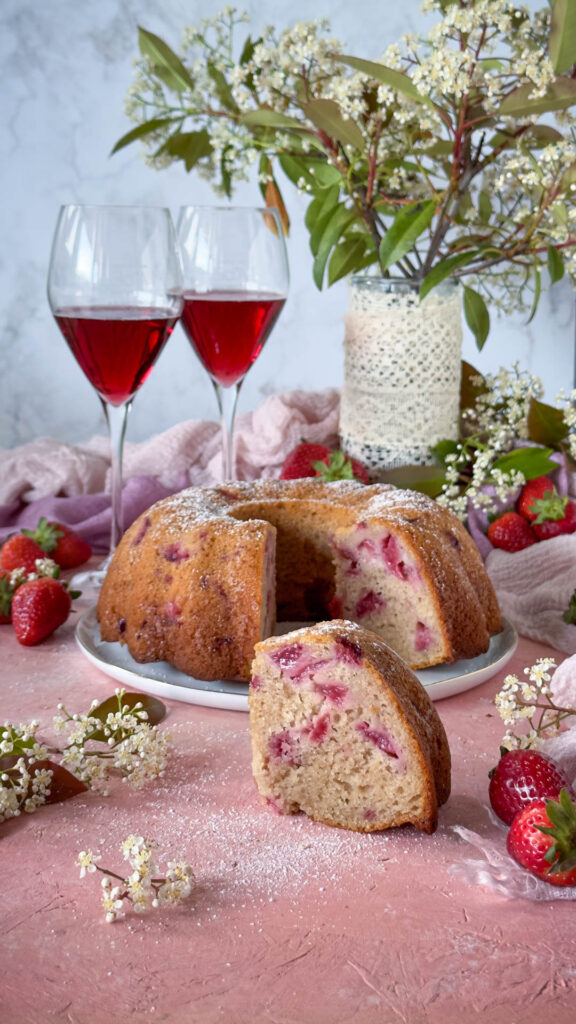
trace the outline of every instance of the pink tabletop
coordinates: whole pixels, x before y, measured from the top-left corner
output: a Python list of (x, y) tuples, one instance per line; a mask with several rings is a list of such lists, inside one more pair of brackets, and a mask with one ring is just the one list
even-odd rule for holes
[[(433, 837), (407, 828), (368, 836), (331, 829), (303, 817), (279, 817), (261, 804), (251, 777), (248, 715), (169, 701), (165, 724), (173, 736), (173, 751), (165, 777), (137, 791), (115, 782), (108, 798), (88, 793), (1, 825), (3, 902), (0, 1005), (1, 1024), (120, 1024), (214, 1022), (294, 1024), (438, 1024), (481, 1020), (483, 1024), (573, 1023), (576, 1018), (576, 918), (574, 902), (510, 900), (461, 879), (452, 867), (477, 854), (452, 829), (457, 824), (481, 833), (493, 831), (487, 808), (488, 771), (495, 761), (504, 729), (492, 703), (501, 675), (472, 690), (437, 703), (448, 734), (453, 758), (453, 793)], [(45, 643), (29, 650), (18, 645), (9, 627), (1, 627), (2, 718), (18, 722), (38, 719), (45, 734), (61, 700), (70, 711), (86, 711), (91, 701), (112, 695), (117, 684), (86, 660), (75, 644), (73, 618)], [(169, 859), (185, 858), (194, 866), (198, 884), (191, 900), (178, 908), (151, 911), (106, 924), (100, 905), (100, 876), (94, 873), (81, 880), (75, 863), (79, 850), (101, 851), (104, 866), (123, 870), (119, 845), (130, 832), (158, 840)], [(524, 639), (506, 670), (518, 672), (552, 650)]]

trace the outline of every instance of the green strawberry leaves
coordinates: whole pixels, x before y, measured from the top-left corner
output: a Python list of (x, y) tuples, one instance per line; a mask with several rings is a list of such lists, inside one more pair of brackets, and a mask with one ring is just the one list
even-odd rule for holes
[(336, 451), (331, 454), (327, 463), (323, 461), (316, 461), (311, 464), (319, 475), (327, 482), (346, 479), (350, 480), (355, 479), (352, 464), (350, 458), (341, 451)]
[(543, 833), (550, 836), (554, 841), (550, 848), (545, 855), (545, 859), (550, 863), (549, 874), (556, 873), (570, 870), (576, 866), (576, 809), (567, 790), (563, 789), (560, 793), (558, 801), (546, 800), (546, 813), (551, 823), (550, 827), (544, 826), (535, 826)]

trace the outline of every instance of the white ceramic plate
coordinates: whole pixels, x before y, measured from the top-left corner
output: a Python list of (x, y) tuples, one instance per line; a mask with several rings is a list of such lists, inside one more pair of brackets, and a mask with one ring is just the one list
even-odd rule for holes
[[(91, 608), (80, 617), (76, 629), (76, 638), (82, 652), (90, 661), (110, 677), (131, 688), (154, 696), (223, 709), (248, 711), (248, 684), (236, 682), (198, 680), (180, 672), (165, 662), (137, 663), (130, 655), (126, 647), (116, 643), (103, 642), (100, 637), (95, 608)], [(489, 679), (504, 667), (515, 651), (518, 640), (515, 628), (505, 619), (503, 632), (492, 638), (489, 649), (485, 654), (449, 665), (436, 666), (416, 673), (432, 699), (437, 700), (463, 692)], [(295, 625), (281, 623), (282, 632)]]

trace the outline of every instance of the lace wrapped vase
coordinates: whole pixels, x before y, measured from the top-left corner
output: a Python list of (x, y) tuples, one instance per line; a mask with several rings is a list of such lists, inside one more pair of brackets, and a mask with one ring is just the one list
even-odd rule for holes
[(386, 279), (358, 275), (350, 279), (348, 312), (345, 318), (345, 359), (340, 421), (340, 437), (342, 449), (368, 466), (374, 479), (387, 470), (401, 465), (431, 463), (430, 446), (444, 438), (457, 439), (460, 395), (462, 331), (461, 290), (456, 281), (443, 282), (420, 302), (417, 284), (401, 279)]

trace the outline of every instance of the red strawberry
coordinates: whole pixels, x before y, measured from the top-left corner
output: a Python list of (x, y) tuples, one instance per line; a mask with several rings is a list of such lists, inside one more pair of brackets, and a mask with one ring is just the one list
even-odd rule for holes
[(44, 559), (46, 556), (45, 552), (36, 541), (32, 538), (21, 533), (10, 536), (3, 545), (0, 552), (0, 567), (10, 572), (21, 567), (27, 572), (35, 572), (37, 559)]
[(554, 485), (548, 476), (541, 476), (527, 482), (522, 489), (517, 504), (517, 512), (530, 522), (532, 522), (537, 519), (539, 512), (538, 508), (533, 508), (533, 503), (542, 501), (547, 496), (551, 496), (556, 493)]
[(343, 452), (330, 449), (325, 445), (304, 441), (289, 453), (283, 464), (280, 475), (280, 479), (296, 479), (319, 476), (328, 481), (344, 479), (355, 479), (365, 483), (369, 483), (369, 476), (367, 470), (360, 462), (347, 456)]
[(562, 512), (551, 514), (549, 507), (542, 510), (539, 516), (532, 525), (534, 532), (541, 541), (561, 535), (574, 533), (576, 529), (576, 503), (570, 499), (558, 497), (558, 509), (562, 506)]
[(558, 801), (540, 800), (531, 803), (516, 815), (511, 825), (507, 840), (507, 851), (518, 863), (543, 880), (553, 885), (564, 887), (576, 885), (576, 807), (566, 791), (562, 789)]
[(34, 531), (22, 530), (23, 534), (31, 538), (39, 544), (45, 554), (49, 555), (60, 567), (65, 569), (77, 567), (87, 561), (92, 555), (92, 550), (89, 544), (74, 531), (68, 527), (56, 522), (49, 522), (43, 516)]
[(511, 823), (517, 813), (527, 805), (539, 799), (550, 798), (557, 799), (561, 790), (566, 789), (572, 797), (576, 798), (565, 772), (548, 756), (535, 750), (517, 749), (509, 751), (502, 756), (496, 767), (490, 774), (489, 797), (492, 808), (498, 817), (507, 824)]
[(23, 645), (30, 646), (37, 644), (54, 632), (68, 617), (71, 605), (71, 596), (63, 584), (50, 576), (24, 582), (17, 590), (12, 601), (12, 621), (18, 642)]
[(509, 511), (505, 513), (490, 524), (487, 533), (488, 538), (495, 547), (510, 552), (515, 552), (523, 549), (537, 542), (538, 538), (535, 534), (530, 524), (518, 513)]

